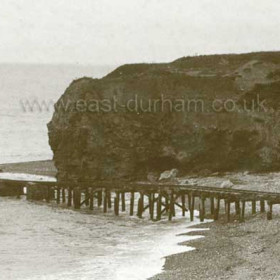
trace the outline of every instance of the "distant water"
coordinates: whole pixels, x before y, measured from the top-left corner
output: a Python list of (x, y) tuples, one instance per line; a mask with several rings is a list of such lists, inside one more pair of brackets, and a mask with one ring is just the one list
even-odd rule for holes
[[(126, 214), (116, 218), (112, 213), (103, 214), (101, 210), (94, 209), (93, 214), (83, 210), (77, 211), (28, 202), (23, 198), (19, 200), (12, 198), (0, 198), (0, 279), (25, 280), (69, 280), (73, 279), (98, 280), (142, 280), (160, 272), (164, 262), (164, 256), (192, 249), (188, 247), (178, 245), (176, 243), (195, 238), (190, 236), (175, 236), (187, 232), (187, 226), (191, 225), (188, 216), (172, 222), (164, 221), (153, 223), (146, 218), (142, 219), (131, 217)], [(56, 101), (73, 79), (83, 76), (100, 77), (111, 71), (113, 67), (49, 66), (0, 65), (0, 163), (52, 159), (52, 153), (48, 144), (47, 129), (46, 125), (50, 120), (54, 110), (40, 112), (36, 110), (32, 112), (24, 112), (20, 101)]]
[[(63, 93), (72, 80), (78, 78), (85, 76), (99, 78), (105, 75), (115, 68), (111, 66), (91, 66), (69, 65), (18, 65), (0, 64), (0, 163), (20, 162), (27, 161), (51, 159), (52, 153), (49, 147), (47, 129), (46, 125), (51, 119), (53, 112), (52, 102), (56, 102)], [(48, 103), (49, 111), (45, 109), (40, 112), (36, 106), (34, 112), (30, 112), (26, 102), (32, 103), (38, 101), (40, 105), (44, 102)], [(27, 109), (25, 113), (24, 108)]]

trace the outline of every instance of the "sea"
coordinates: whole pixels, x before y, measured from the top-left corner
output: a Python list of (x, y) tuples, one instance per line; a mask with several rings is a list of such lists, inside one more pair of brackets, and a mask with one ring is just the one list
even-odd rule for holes
[[(178, 243), (203, 236), (188, 236), (182, 234), (192, 230), (189, 226), (199, 224), (197, 219), (191, 223), (188, 214), (185, 218), (180, 216), (169, 223), (166, 218), (158, 222), (152, 222), (145, 216), (141, 219), (122, 213), (119, 217), (115, 217), (111, 211), (105, 214), (99, 209), (92, 211), (84, 209), (77, 211), (49, 204), (29, 202), (23, 196), (19, 199), (11, 197), (0, 197), (0, 279), (65, 280), (71, 279), (100, 280), (144, 280), (162, 271), (166, 256), (195, 249), (188, 246), (183, 246)], [(0, 163), (10, 163), (52, 159), (52, 152), (48, 143), (47, 124), (51, 119), (53, 112), (53, 105), (73, 80), (84, 76), (98, 78), (102, 77), (115, 68), (114, 66), (71, 65), (45, 65), (1, 64), (0, 69)]]

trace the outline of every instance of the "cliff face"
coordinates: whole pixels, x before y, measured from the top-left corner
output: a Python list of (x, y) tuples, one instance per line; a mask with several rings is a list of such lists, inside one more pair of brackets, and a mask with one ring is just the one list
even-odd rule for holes
[(127, 65), (120, 67), (102, 79), (83, 78), (72, 82), (58, 102), (52, 121), (48, 124), (50, 145), (54, 153), (54, 158), (59, 180), (85, 180), (134, 179), (145, 178), (148, 172), (161, 172), (166, 169), (177, 168), (183, 174), (204, 170), (215, 171), (249, 170), (256, 171), (280, 170), (279, 148), (280, 132), (278, 121), (278, 112), (280, 81), (280, 52), (234, 55), (221, 55), (190, 57), (181, 58), (171, 63)]

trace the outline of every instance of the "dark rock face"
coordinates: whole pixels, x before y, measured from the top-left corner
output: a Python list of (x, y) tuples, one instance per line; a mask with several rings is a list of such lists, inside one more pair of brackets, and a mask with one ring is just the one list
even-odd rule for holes
[(50, 200), (51, 198), (54, 199), (54, 191), (46, 186), (39, 185), (39, 186), (35, 184), (30, 184), (27, 186), (27, 190), (26, 197), (28, 200), (42, 200), (46, 199), (47, 201), (48, 197)]
[(22, 184), (21, 184), (14, 182), (10, 181), (12, 182), (2, 181), (0, 179), (0, 196), (19, 196), (23, 194), (23, 188)]
[[(177, 168), (181, 175), (202, 170), (217, 171), (249, 170), (254, 171), (280, 170), (279, 151), (280, 132), (277, 109), (280, 99), (279, 88), (280, 53), (257, 53), (237, 55), (219, 55), (182, 58), (168, 64), (151, 64), (127, 65), (120, 67), (102, 79), (83, 78), (72, 82), (58, 102), (52, 121), (48, 124), (50, 145), (54, 153), (54, 159), (58, 172), (58, 180), (72, 180), (76, 181), (95, 180), (128, 179), (133, 180), (143, 178), (150, 172), (161, 172), (167, 169)], [(264, 100), (267, 107), (259, 105)]]

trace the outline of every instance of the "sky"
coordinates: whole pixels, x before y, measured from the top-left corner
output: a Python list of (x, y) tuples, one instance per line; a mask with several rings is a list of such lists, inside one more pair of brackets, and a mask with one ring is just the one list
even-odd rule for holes
[(274, 0), (108, 0), (0, 0), (0, 63), (38, 63), (57, 64), (61, 63), (105, 65), (117, 65), (126, 63), (159, 62), (169, 62), (183, 56), (202, 54), (251, 52), (255, 51), (280, 50), (280, 0)]

